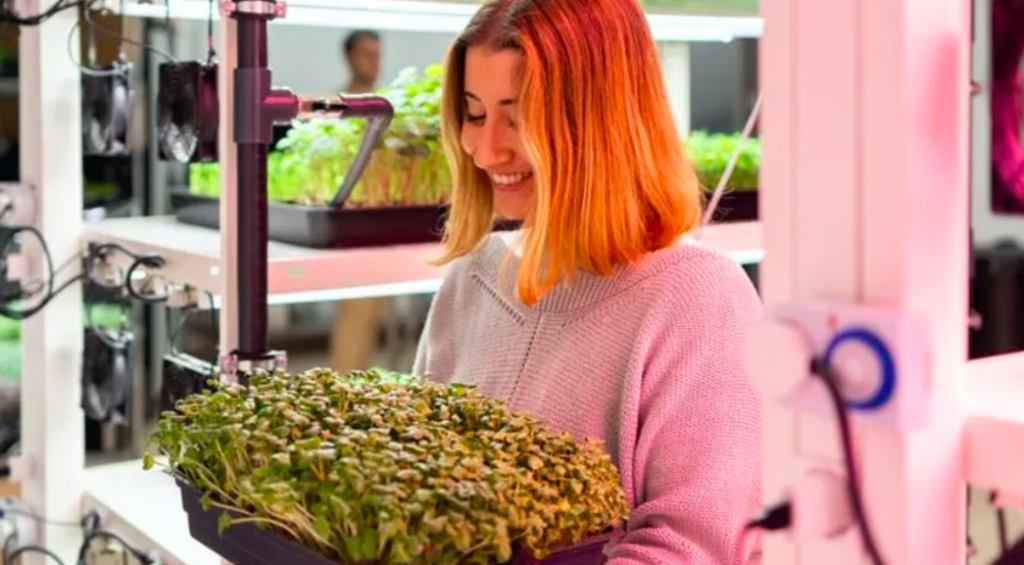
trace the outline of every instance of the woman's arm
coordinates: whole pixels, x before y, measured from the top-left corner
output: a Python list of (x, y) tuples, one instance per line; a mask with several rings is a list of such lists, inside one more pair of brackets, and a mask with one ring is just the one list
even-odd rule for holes
[(691, 294), (669, 311), (675, 319), (665, 323), (652, 342), (641, 388), (641, 402), (635, 452), (631, 470), (636, 501), (625, 535), (608, 551), (610, 565), (735, 565), (745, 563), (747, 551), (740, 547), (741, 530), (761, 504), (761, 461), (760, 398), (751, 381), (747, 365), (747, 345), (760, 317), (760, 303), (745, 277), (734, 285), (708, 285), (700, 297)]

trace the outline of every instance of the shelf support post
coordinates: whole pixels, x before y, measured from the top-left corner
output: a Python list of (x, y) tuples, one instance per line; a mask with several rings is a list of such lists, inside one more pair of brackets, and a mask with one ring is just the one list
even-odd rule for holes
[[(912, 434), (852, 419), (852, 433), (867, 519), (886, 564), (962, 565), (965, 560), (965, 488), (963, 464), (964, 405), (962, 401), (967, 354), (968, 270), (969, 2), (954, 0), (829, 1), (761, 0), (765, 25), (760, 68), (765, 101), (761, 132), (764, 145), (761, 213), (766, 254), (760, 275), (766, 307), (804, 300), (869, 305), (919, 315), (927, 319), (929, 352), (918, 370), (927, 372), (932, 392), (924, 399), (931, 419)], [(803, 376), (770, 369), (765, 380), (764, 494), (769, 500), (781, 496), (801, 465), (818, 461), (831, 465), (843, 462), (835, 420), (795, 414), (777, 401), (790, 382)], [(764, 565), (867, 564), (858, 530), (839, 539), (795, 545), (789, 536), (764, 537)]]
[[(22, 323), (21, 442), (20, 477), (23, 500), (35, 511), (50, 521), (38, 524), (39, 539), (18, 541), (46, 546), (68, 563), (75, 562), (82, 532), (56, 523), (80, 520), (84, 481), (84, 417), (80, 402), (83, 343), (82, 295), (78, 283), (67, 288), (39, 313)], [(79, 57), (78, 10), (61, 10), (41, 25), (20, 27), (20, 181), (35, 188), (38, 202), (36, 224), (45, 239), (56, 266), (80, 253), (83, 203), (81, 77), (76, 61)], [(27, 0), (19, 4), (24, 13), (39, 14), (51, 6), (47, 1)], [(49, 277), (38, 247), (34, 251), (34, 277)], [(48, 558), (42, 555), (25, 554), (24, 565), (42, 565)]]

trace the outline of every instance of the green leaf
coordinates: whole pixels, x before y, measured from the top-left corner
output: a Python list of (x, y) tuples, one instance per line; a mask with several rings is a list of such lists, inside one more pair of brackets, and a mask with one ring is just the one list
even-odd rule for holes
[(231, 516), (226, 512), (222, 512), (219, 517), (217, 522), (218, 534), (222, 535), (233, 525), (233, 520)]

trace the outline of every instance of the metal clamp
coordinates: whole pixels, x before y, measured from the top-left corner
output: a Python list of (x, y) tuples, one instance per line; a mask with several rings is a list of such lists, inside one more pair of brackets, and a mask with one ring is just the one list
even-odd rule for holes
[(11, 226), (33, 225), (37, 218), (37, 195), (34, 186), (15, 182), (0, 182), (0, 224)]
[(242, 0), (238, 1), (228, 0), (222, 0), (220, 4), (220, 12), (223, 17), (234, 17), (240, 15), (244, 15), (268, 19), (285, 18), (287, 11), (287, 5), (283, 2), (271, 0)]
[(221, 357), (218, 363), (221, 374), (229, 376), (246, 375), (259, 371), (270, 373), (280, 369), (281, 371), (287, 367), (287, 354), (283, 351), (271, 351), (263, 357), (259, 359), (248, 359), (241, 357), (239, 353), (235, 352)]

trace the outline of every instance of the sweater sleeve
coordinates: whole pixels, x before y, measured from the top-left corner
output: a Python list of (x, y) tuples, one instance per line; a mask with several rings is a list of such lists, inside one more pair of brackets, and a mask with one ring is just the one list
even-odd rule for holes
[[(746, 562), (747, 556), (741, 556), (741, 530), (760, 504), (761, 461), (760, 400), (746, 367), (747, 343), (760, 317), (760, 303), (752, 288), (708, 285), (701, 289), (684, 289), (682, 302), (667, 310), (672, 319), (661, 324), (650, 340), (640, 393), (639, 420), (635, 438), (636, 450), (629, 474), (636, 502), (623, 537), (607, 550), (608, 565), (736, 565)], [(742, 273), (744, 285), (751, 286)]]

